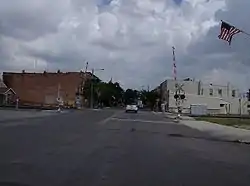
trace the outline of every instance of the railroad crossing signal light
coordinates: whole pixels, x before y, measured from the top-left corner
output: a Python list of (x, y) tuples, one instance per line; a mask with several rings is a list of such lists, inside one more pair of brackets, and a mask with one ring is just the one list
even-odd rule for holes
[(185, 99), (185, 95), (183, 94), (179, 96), (182, 98), (180, 99)]
[(176, 99), (178, 99), (179, 95), (175, 94), (174, 97)]
[(183, 94), (181, 95), (175, 94), (174, 97), (176, 99), (180, 98), (181, 99), (185, 99), (185, 95)]

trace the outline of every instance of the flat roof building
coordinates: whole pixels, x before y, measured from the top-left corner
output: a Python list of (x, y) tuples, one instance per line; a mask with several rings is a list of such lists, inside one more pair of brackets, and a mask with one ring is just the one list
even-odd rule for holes
[(79, 90), (80, 87), (86, 79), (91, 77), (91, 73), (87, 73), (79, 72), (66, 72), (64, 73), (59, 71), (57, 72), (48, 72), (44, 71), (43, 73), (29, 73), (22, 71), (21, 73), (11, 72), (3, 72), (3, 81), (9, 89), (11, 87), (19, 98), (20, 104), (29, 105), (56, 105), (58, 96), (60, 96), (65, 103), (74, 103), (76, 98), (76, 94)]

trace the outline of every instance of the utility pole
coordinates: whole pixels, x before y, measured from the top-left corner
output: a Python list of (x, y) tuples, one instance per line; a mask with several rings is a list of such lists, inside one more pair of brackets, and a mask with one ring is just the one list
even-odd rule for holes
[(58, 84), (57, 96), (58, 108), (58, 112), (61, 112), (62, 101), (60, 93), (61, 88), (61, 84), (59, 82)]
[(82, 77), (81, 87), (81, 91), (79, 92), (83, 93), (83, 90), (85, 83), (87, 75), (86, 75), (88, 68), (88, 62), (87, 60), (84, 73)]
[(88, 68), (88, 64), (89, 64), (87, 60), (85, 68), (85, 74), (87, 72)]
[(145, 90), (144, 89), (144, 85), (141, 86), (141, 91)]
[(34, 71), (36, 72), (37, 63), (37, 59), (35, 59), (34, 62)]
[(90, 107), (93, 108), (93, 103), (94, 99), (93, 101), (94, 98), (93, 97), (94, 87), (93, 83), (94, 75), (94, 69), (92, 69), (91, 74), (91, 94), (90, 103)]
[(242, 98), (240, 96), (239, 101), (239, 114), (241, 117), (242, 113), (241, 109), (242, 105)]
[(76, 93), (76, 100), (75, 98), (76, 107), (79, 109), (83, 107), (84, 105), (84, 94), (83, 96), (84, 92), (84, 88), (87, 77), (86, 72), (87, 74), (88, 65), (88, 61), (86, 61), (85, 71), (81, 70), (80, 72), (80, 76), (81, 80), (80, 84), (79, 84), (77, 89), (78, 89)]
[(57, 97), (58, 98), (60, 98), (60, 92), (61, 86), (59, 82), (58, 84)]

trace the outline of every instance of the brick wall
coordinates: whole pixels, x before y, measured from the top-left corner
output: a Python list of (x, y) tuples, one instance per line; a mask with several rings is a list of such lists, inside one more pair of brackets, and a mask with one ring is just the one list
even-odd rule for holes
[[(25, 104), (36, 105), (47, 104), (51, 105), (56, 104), (56, 100), (58, 93), (58, 89), (59, 87), (60, 96), (63, 98), (64, 102), (75, 102), (76, 92), (82, 80), (82, 77), (85, 77), (83, 73), (79, 72), (71, 72), (61, 73), (63, 72), (53, 73), (46, 72), (42, 73), (30, 73), (22, 72), (24, 73), (19, 73), (3, 72), (3, 80), (6, 85), (14, 90), (19, 97), (20, 103)], [(86, 76), (86, 78), (90, 78), (89, 72)]]

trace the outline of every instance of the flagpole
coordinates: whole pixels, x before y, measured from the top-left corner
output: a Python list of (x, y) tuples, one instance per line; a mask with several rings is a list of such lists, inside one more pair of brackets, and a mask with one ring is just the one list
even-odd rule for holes
[(241, 30), (241, 32), (250, 37), (250, 34), (246, 32)]
[[(250, 34), (240, 29), (239, 29), (241, 32), (250, 37)], [(229, 24), (228, 23), (222, 20), (220, 21), (225, 23)], [(233, 26), (233, 25), (232, 24), (232, 26)], [(238, 28), (238, 27), (237, 26), (237, 28)]]

